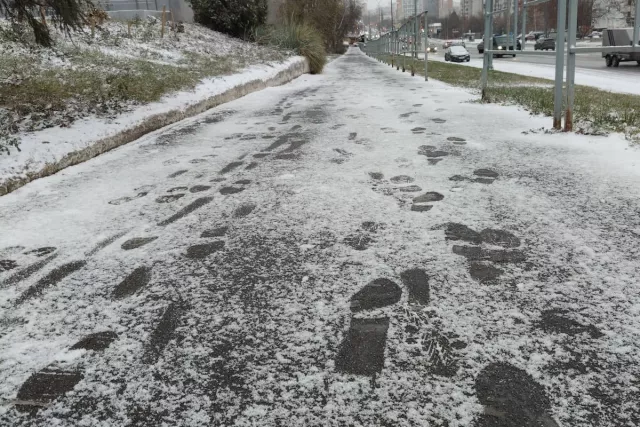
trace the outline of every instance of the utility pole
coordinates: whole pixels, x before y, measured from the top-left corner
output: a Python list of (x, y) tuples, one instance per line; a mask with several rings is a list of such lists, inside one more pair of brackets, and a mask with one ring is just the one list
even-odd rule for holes
[(391, 33), (390, 31), (391, 39), (391, 64), (392, 68), (394, 66), (395, 52), (395, 31), (393, 15), (393, 0), (390, 0), (391, 20)]
[(576, 47), (577, 26), (578, 4), (578, 0), (569, 0), (568, 34), (567, 53), (566, 85), (567, 91), (567, 103), (565, 115), (565, 122), (564, 131), (568, 132), (573, 130), (573, 112), (575, 96), (575, 79), (576, 57), (576, 53), (570, 51)]
[(483, 67), (481, 77), (482, 100), (486, 100), (486, 91), (488, 83), (488, 73), (491, 68), (491, 59), (492, 55), (488, 51), (493, 49), (493, 30), (492, 26), (493, 20), (492, 16), (493, 10), (493, 0), (486, 0), (484, 10), (484, 18), (485, 23), (484, 30), (484, 52)]
[(418, 57), (418, 51), (419, 31), (419, 25), (417, 9), (417, 4), (418, 0), (414, 0), (414, 52), (415, 52), (413, 56), (417, 59)]
[(635, 16), (634, 21), (633, 42), (633, 47), (637, 46), (640, 42), (640, 22), (637, 21), (640, 19), (640, 0), (636, 0), (635, 3)]
[(429, 48), (428, 33), (428, 11), (424, 11), (424, 39), (425, 47), (424, 51), (425, 59), (425, 81), (428, 81), (428, 52)]
[(526, 37), (525, 31), (526, 33), (527, 17), (527, 0), (523, 0), (522, 17), (522, 33), (523, 37), (522, 38), (522, 51), (525, 51)]
[(563, 91), (565, 56), (565, 36), (567, 9), (567, 0), (558, 0), (558, 10), (556, 48), (556, 69), (555, 76), (554, 99), (554, 116), (553, 125), (554, 129), (561, 129), (562, 122), (563, 102)]
[[(517, 48), (518, 26), (518, 10), (519, 0), (514, 0), (514, 13), (513, 17), (514, 21), (514, 32), (513, 45), (514, 55), (516, 52)], [(523, 35), (523, 40), (524, 38), (524, 33)]]
[(510, 32), (511, 34), (511, 0), (507, 0), (506, 15), (506, 24), (507, 28), (506, 29), (507, 37), (508, 39)]

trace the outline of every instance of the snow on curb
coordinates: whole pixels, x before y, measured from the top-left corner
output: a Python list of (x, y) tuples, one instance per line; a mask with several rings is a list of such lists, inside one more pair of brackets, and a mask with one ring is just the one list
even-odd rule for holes
[(293, 57), (280, 64), (253, 66), (235, 75), (205, 79), (192, 91), (183, 91), (166, 96), (161, 101), (144, 105), (111, 121), (106, 119), (89, 118), (78, 121), (68, 128), (59, 127), (47, 129), (22, 136), (21, 151), (0, 158), (0, 196), (7, 194), (36, 179), (48, 176), (68, 167), (81, 163), (120, 146), (136, 140), (146, 134), (189, 117), (194, 116), (219, 105), (237, 99), (253, 92), (273, 86), (282, 85), (310, 71), (308, 61), (302, 57)]

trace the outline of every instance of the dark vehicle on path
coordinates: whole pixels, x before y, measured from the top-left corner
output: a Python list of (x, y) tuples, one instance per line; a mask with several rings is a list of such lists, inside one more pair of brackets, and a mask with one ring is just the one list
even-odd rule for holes
[[(509, 50), (513, 51), (513, 38), (510, 38), (505, 35), (492, 37), (493, 45), (492, 50), (500, 50), (506, 52), (503, 54), (495, 54), (492, 56), (500, 58), (506, 55), (510, 55), (516, 58), (516, 53), (508, 53)], [(484, 53), (484, 43), (480, 43), (477, 48), (479, 53), (482, 54)], [(517, 40), (516, 50), (522, 50), (521, 42)]]
[(555, 50), (555, 44), (556, 40), (552, 38), (546, 38), (540, 37), (536, 42), (534, 46), (534, 50)]
[(452, 46), (446, 49), (444, 57), (445, 57), (445, 61), (458, 62), (470, 62), (470, 55), (466, 48), (462, 46), (457, 46)]

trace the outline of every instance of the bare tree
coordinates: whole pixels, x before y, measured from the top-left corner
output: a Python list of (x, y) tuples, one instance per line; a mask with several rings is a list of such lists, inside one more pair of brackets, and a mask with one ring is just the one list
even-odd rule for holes
[[(624, 11), (625, 7), (631, 6), (632, 10), (635, 5), (635, 0), (592, 0), (593, 5), (592, 12), (592, 25), (597, 20), (607, 16), (623, 18), (625, 15)], [(633, 24), (628, 19), (627, 20), (627, 24)]]
[(316, 28), (322, 35), (328, 51), (335, 52), (340, 51), (343, 45), (344, 38), (356, 25), (362, 14), (362, 10), (355, 0), (285, 0), (281, 9), (281, 17), (287, 21), (298, 22), (307, 22)]

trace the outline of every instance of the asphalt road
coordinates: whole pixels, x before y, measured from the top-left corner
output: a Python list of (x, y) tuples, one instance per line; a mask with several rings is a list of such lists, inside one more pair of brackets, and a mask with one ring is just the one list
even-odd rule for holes
[(640, 425), (640, 287), (639, 155), (622, 139), (550, 133), (540, 129), (550, 122), (513, 107), (480, 104), (469, 92), (404, 74), (369, 58), (353, 47), (318, 76), (304, 76), (291, 83), (244, 97), (23, 188), (0, 199), (0, 425), (5, 426), (462, 426), (620, 427)]
[[(576, 58), (576, 64), (577, 68), (592, 70), (607, 70), (605, 62), (600, 53), (589, 53), (587, 54), (578, 54)], [(511, 61), (513, 62), (539, 64), (550, 65), (555, 65), (555, 56), (528, 56), (520, 55), (515, 58), (508, 57), (500, 58), (495, 58), (496, 61), (507, 62)], [(622, 62), (617, 70), (609, 69), (617, 72), (624, 73), (627, 75), (635, 73), (640, 77), (640, 69), (636, 62)], [(473, 58), (482, 60), (483, 56), (478, 53), (476, 44), (470, 43), (467, 48)], [(443, 55), (442, 42), (438, 40), (433, 40), (429, 43), (435, 44), (439, 50), (438, 55)], [(528, 43), (525, 50), (533, 50), (533, 43)]]
[[(593, 70), (606, 70), (629, 74), (636, 73), (640, 78), (640, 69), (636, 62), (622, 62), (617, 69), (607, 68), (604, 60), (600, 54), (594, 53), (592, 54), (580, 54), (576, 56), (576, 67), (579, 68)], [(514, 58), (509, 57), (499, 58), (495, 58), (495, 61), (500, 61), (538, 64), (555, 65), (555, 56), (531, 56), (519, 55)], [(470, 48), (472, 58), (482, 59), (482, 55), (477, 53), (477, 49)]]

